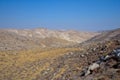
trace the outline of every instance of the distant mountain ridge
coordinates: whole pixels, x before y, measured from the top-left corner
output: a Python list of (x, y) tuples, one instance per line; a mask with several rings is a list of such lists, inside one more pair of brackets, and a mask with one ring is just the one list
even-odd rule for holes
[(9, 50), (14, 49), (29, 48), (27, 49), (31, 48), (44, 47), (56, 47), (68, 45), (79, 43), (80, 43), (89, 39), (99, 34), (100, 33), (94, 32), (84, 32), (80, 31), (68, 30), (64, 31), (56, 30), (51, 30), (43, 28), (39, 28), (35, 29), (20, 29), (22, 30), (16, 29), (0, 29), (0, 49), (7, 49)]

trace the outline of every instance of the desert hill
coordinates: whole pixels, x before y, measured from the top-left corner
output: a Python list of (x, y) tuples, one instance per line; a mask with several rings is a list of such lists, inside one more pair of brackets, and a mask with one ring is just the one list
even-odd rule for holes
[(38, 28), (34, 29), (20, 29), (22, 30), (18, 29), (0, 29), (0, 50), (13, 50), (30, 49), (37, 48), (52, 47), (56, 47), (65, 46), (73, 44), (80, 43), (89, 39), (99, 34), (100, 33), (90, 32), (84, 32), (69, 30), (63, 31), (55, 30), (51, 30), (43, 28)]
[[(116, 62), (113, 60), (109, 61), (108, 64), (110, 65), (105, 65), (108, 63), (103, 63), (99, 69), (94, 72), (94, 73), (87, 76), (81, 76), (81, 73), (83, 69), (87, 67), (95, 61), (101, 56), (105, 55), (112, 52), (114, 49), (120, 47), (120, 39), (119, 35), (120, 35), (119, 29), (117, 29), (115, 30), (108, 31), (101, 33), (103, 34), (98, 35), (91, 39), (80, 44), (78, 42), (77, 45), (64, 47), (60, 47), (44, 48), (39, 48), (24, 50), (18, 51), (17, 50), (15, 54), (10, 54), (14, 52), (12, 51), (7, 50), (5, 51), (0, 51), (0, 80), (119, 80), (120, 78), (120, 68), (117, 68), (117, 69), (112, 66), (114, 66)], [(13, 34), (16, 32), (12, 32), (14, 33), (9, 35), (18, 35), (18, 32), (17, 34)], [(3, 33), (6, 34), (8, 34), (9, 30), (7, 33)], [(86, 36), (85, 34), (82, 36)], [(25, 39), (28, 37), (24, 37)], [(5, 40), (4, 38), (3, 42)]]

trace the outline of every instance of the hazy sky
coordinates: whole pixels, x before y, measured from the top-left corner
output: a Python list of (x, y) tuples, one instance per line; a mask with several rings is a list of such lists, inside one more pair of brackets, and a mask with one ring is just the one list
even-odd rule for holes
[(120, 0), (0, 0), (0, 28), (29, 28), (44, 27), (50, 29), (67, 29), (82, 30), (97, 31), (109, 29), (120, 28)]

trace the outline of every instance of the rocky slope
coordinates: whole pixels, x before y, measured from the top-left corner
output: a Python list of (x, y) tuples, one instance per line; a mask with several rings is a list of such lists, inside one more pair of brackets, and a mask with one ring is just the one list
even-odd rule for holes
[[(108, 32), (113, 34), (109, 34), (105, 37), (101, 39), (103, 39), (102, 41), (97, 38), (97, 40), (92, 41), (92, 40), (85, 43), (79, 44), (76, 46), (66, 47), (50, 48), (25, 50), (20, 51), (13, 54), (10, 54), (14, 52), (12, 51), (0, 51), (0, 80), (119, 80), (120, 78), (120, 68), (116, 68), (113, 66), (117, 63), (113, 60), (111, 60), (106, 63), (102, 63), (101, 67), (91, 74), (87, 76), (81, 76), (81, 73), (83, 69), (87, 67), (95, 61), (99, 59), (99, 57), (107, 54), (112, 52), (115, 48), (120, 47), (120, 37), (117, 36), (120, 35), (120, 33), (115, 30), (114, 31), (110, 31)], [(104, 38), (110, 37), (108, 36), (113, 36), (108, 40), (104, 40)], [(107, 34), (105, 34), (102, 34), (97, 37), (105, 35)], [(114, 35), (114, 36), (111, 35), (115, 34)]]
[[(88, 41), (84, 46), (84, 42), (81, 46), (78, 46), (76, 47), (83, 50), (73, 51), (68, 53), (64, 55), (59, 57), (56, 59), (51, 63), (50, 64), (49, 69), (54, 68), (54, 70), (49, 72), (50, 71), (45, 70), (45, 73), (47, 74), (42, 73), (40, 73), (45, 75), (40, 75), (35, 79), (41, 79), (46, 80), (44, 79), (53, 80), (120, 80), (120, 67), (116, 68), (115, 65), (116, 65), (116, 61), (112, 59), (108, 61), (101, 64), (100, 68), (96, 70), (96, 71), (91, 74), (87, 76), (81, 76), (81, 72), (91, 64), (97, 60), (99, 59), (99, 57), (106, 55), (110, 53), (115, 49), (119, 47), (120, 47), (120, 37), (117, 36), (120, 35), (119, 30), (120, 29), (115, 29), (117, 30), (114, 30), (107, 32), (108, 33), (106, 36), (106, 33), (104, 34), (98, 36), (96, 40), (94, 40), (94, 44), (92, 40), (90, 41), (92, 42)], [(100, 37), (104, 35), (106, 37), (102, 38), (102, 41), (98, 39)]]

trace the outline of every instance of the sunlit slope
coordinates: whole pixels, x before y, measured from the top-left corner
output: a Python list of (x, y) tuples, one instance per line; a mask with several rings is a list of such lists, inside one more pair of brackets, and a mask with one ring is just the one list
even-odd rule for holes
[[(48, 69), (51, 73), (54, 72), (54, 68), (49, 66), (51, 65), (49, 64), (54, 64), (53, 61), (59, 57), (73, 51), (79, 51), (82, 49), (76, 48), (57, 48), (55, 49), (39, 50), (35, 50), (21, 51), (17, 53), (11, 54), (13, 52), (8, 51), (4, 52), (0, 52), (0, 80), (31, 80), (35, 79), (39, 76), (43, 76), (41, 75), (46, 74), (42, 72)], [(59, 72), (61, 73), (65, 70), (64, 69)], [(39, 79), (42, 80), (42, 77)], [(60, 75), (56, 75), (56, 77), (58, 76)], [(57, 63), (56, 61), (55, 65)]]
[(52, 30), (41, 28), (37, 28), (39, 29), (0, 29), (0, 51), (3, 50), (1, 51), (12, 50), (24, 50), (28, 49), (27, 50), (31, 49), (51, 47), (56, 47), (67, 46), (80, 43), (93, 37), (98, 34), (100, 33), (92, 32), (84, 32), (80, 31), (68, 30), (64, 31), (56, 30)]

